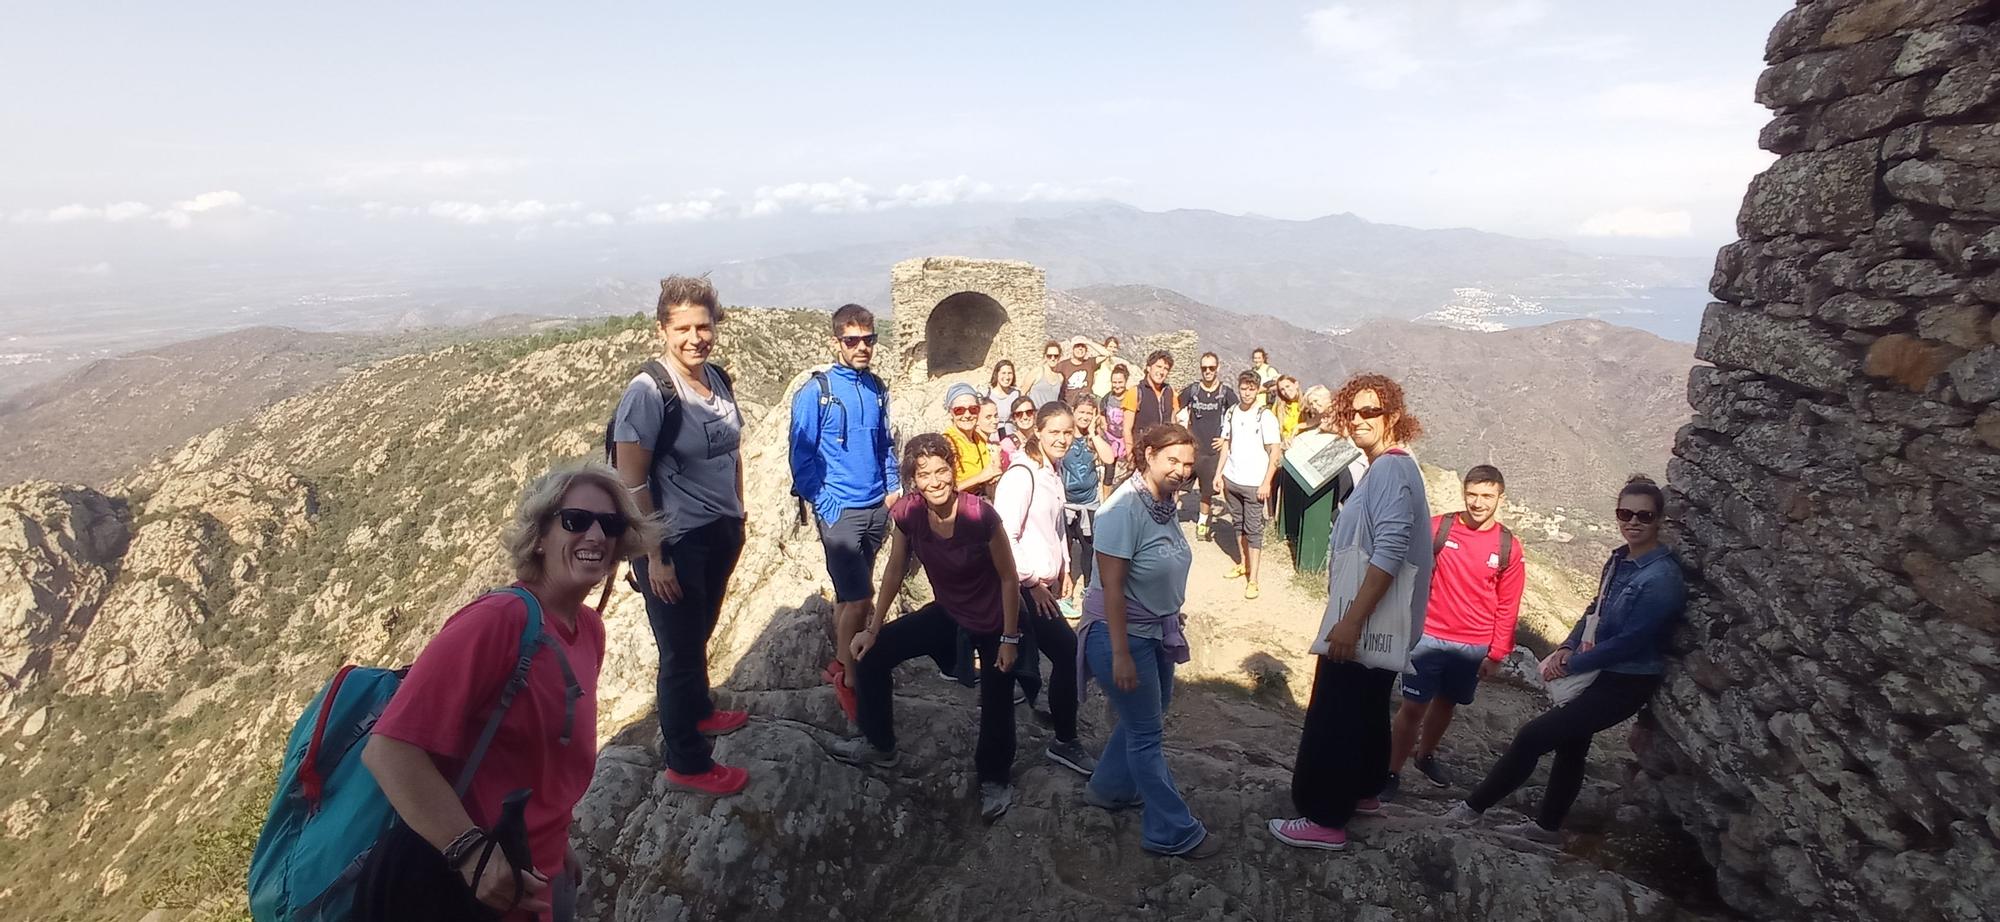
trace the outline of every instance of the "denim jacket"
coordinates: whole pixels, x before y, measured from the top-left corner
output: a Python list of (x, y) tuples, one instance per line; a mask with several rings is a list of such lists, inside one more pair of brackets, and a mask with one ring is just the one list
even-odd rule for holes
[[(1679, 559), (1671, 549), (1663, 545), (1633, 560), (1623, 546), (1614, 551), (1605, 565), (1608, 575), (1603, 594), (1592, 602), (1562, 645), (1576, 651), (1567, 665), (1571, 673), (1601, 670), (1627, 674), (1653, 675), (1664, 672), (1664, 650), (1675, 626), (1685, 611), (1686, 585)], [(1587, 650), (1581, 649), (1586, 624), (1593, 611), (1600, 615), (1595, 645)]]

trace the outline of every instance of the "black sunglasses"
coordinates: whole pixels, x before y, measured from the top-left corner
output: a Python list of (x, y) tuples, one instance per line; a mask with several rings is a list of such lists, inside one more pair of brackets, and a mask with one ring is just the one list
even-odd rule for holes
[(1654, 511), (1647, 511), (1618, 508), (1615, 512), (1616, 519), (1621, 523), (1633, 521), (1635, 519), (1641, 524), (1652, 524), (1657, 517), (1658, 513)]
[(1380, 407), (1370, 406), (1355, 408), (1351, 412), (1349, 415), (1371, 420), (1387, 415), (1388, 411)]
[(576, 508), (563, 508), (558, 511), (556, 516), (561, 527), (566, 531), (579, 534), (586, 533), (593, 522), (598, 524), (607, 538), (616, 539), (627, 530), (629, 523), (623, 514), (616, 512), (597, 512)]
[(863, 335), (849, 335), (841, 336), (840, 340), (844, 347), (851, 349), (863, 344), (874, 346), (878, 340), (878, 334), (871, 333)]

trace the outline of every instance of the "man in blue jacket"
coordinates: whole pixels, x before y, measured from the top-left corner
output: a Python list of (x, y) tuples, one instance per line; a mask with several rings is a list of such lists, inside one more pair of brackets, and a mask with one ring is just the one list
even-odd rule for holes
[(836, 658), (824, 673), (850, 720), (855, 718), (851, 640), (864, 624), (874, 591), (872, 580), (874, 561), (887, 535), (889, 508), (900, 489), (889, 424), (887, 387), (870, 369), (877, 340), (873, 313), (858, 304), (846, 304), (832, 314), (833, 347), (839, 361), (825, 372), (818, 372), (794, 394), (789, 439), (789, 457), (795, 495), (812, 506), (835, 593)]

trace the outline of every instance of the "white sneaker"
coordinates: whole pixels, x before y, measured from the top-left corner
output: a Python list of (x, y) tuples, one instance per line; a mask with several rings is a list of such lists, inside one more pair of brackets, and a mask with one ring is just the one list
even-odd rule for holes
[(1481, 826), (1485, 824), (1484, 814), (1475, 810), (1463, 802), (1458, 802), (1443, 816), (1443, 821), (1448, 825), (1456, 827), (1467, 828)]

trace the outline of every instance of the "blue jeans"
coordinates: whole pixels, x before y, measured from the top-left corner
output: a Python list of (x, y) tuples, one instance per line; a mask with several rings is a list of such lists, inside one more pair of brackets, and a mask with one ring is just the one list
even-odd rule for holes
[(1170, 855), (1189, 851), (1205, 839), (1206, 829), (1194, 818), (1171, 777), (1162, 748), (1164, 714), (1171, 697), (1175, 665), (1158, 641), (1135, 636), (1127, 638), (1139, 682), (1132, 692), (1120, 691), (1113, 680), (1113, 654), (1107, 623), (1090, 626), (1083, 643), (1090, 670), (1118, 712), (1118, 722), (1088, 783), (1094, 797), (1107, 802), (1125, 802), (1143, 798), (1142, 844), (1147, 850)]

